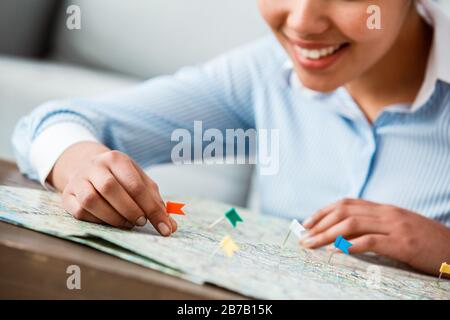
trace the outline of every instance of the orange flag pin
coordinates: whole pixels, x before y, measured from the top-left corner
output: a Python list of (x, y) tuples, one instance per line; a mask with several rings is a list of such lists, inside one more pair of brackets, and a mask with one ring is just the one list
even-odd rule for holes
[(168, 201), (166, 204), (166, 212), (170, 214), (185, 215), (185, 213), (182, 209), (185, 205), (186, 204)]

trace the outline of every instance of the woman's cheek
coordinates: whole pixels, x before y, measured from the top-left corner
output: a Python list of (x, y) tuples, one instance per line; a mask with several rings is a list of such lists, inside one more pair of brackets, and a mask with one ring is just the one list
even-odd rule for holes
[(276, 1), (272, 0), (259, 0), (258, 3), (260, 13), (263, 18), (266, 22), (271, 28), (276, 30), (280, 28), (284, 25), (284, 21), (286, 20), (286, 10), (281, 4)]
[(369, 29), (364, 21), (363, 26), (358, 29), (354, 34), (355, 44), (355, 56), (356, 54), (359, 60), (366, 61), (360, 63), (374, 64), (386, 54), (394, 44), (401, 29), (401, 21), (395, 20), (399, 17), (390, 16), (389, 13), (381, 16), (381, 29)]
[(356, 43), (363, 42), (370, 40), (374, 35), (372, 31), (367, 26), (368, 16), (364, 8), (357, 8), (359, 9), (348, 10), (345, 12), (340, 12), (337, 16), (336, 21), (335, 21), (337, 29), (339, 29), (342, 34), (352, 42)]
[[(349, 8), (346, 12), (342, 12), (338, 15), (345, 18), (338, 27), (344, 35), (353, 42), (358, 43), (369, 43), (378, 42), (381, 44), (387, 42), (396, 37), (404, 20), (404, 13), (397, 13), (401, 10), (397, 7), (394, 7), (390, 4), (389, 6), (385, 5), (377, 6), (381, 9), (377, 12), (367, 13), (367, 6), (350, 10)], [(373, 28), (374, 22), (379, 23), (380, 28)]]

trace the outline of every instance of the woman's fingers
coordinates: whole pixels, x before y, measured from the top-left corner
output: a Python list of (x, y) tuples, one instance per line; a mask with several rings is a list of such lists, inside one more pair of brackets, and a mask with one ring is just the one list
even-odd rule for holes
[(159, 193), (157, 185), (126, 155), (117, 151), (110, 151), (99, 154), (92, 160), (91, 165), (85, 167), (72, 177), (64, 189), (65, 196), (64, 205), (67, 210), (78, 219), (94, 222), (102, 222), (119, 228), (131, 228), (135, 225), (143, 226), (148, 219), (161, 235), (168, 236), (178, 229), (174, 219), (167, 214), (164, 203)]
[(320, 233), (330, 228), (341, 221), (348, 218), (352, 216), (361, 216), (374, 217), (373, 212), (368, 212), (368, 207), (354, 204), (347, 205), (343, 205), (335, 206), (334, 209), (327, 214), (311, 228), (309, 229), (308, 234), (312, 235)]
[(367, 207), (376, 205), (375, 203), (360, 199), (343, 199), (334, 203), (323, 208), (304, 221), (303, 224), (307, 229), (311, 229), (315, 227), (319, 223), (327, 216), (331, 213), (335, 211), (339, 211), (344, 212), (350, 207), (357, 206), (365, 206)]
[(335, 208), (336, 203), (334, 203), (321, 209), (314, 214), (310, 217), (303, 221), (303, 224), (305, 228), (310, 229), (312, 228)]
[(129, 222), (122, 216), (107, 202), (101, 196), (90, 182), (85, 180), (82, 180), (74, 186), (73, 192), (79, 205), (81, 209), (88, 212), (92, 215), (110, 225), (115, 227), (128, 229), (134, 226)]
[(177, 229), (177, 224), (175, 220), (168, 214), (166, 212), (166, 207), (164, 202), (160, 194), (159, 189), (156, 183), (152, 180), (149, 177), (131, 158), (131, 161), (136, 170), (144, 181), (145, 183), (152, 192), (155, 200), (158, 204), (159, 202), (160, 207), (169, 218), (171, 225), (172, 229), (172, 233), (176, 231)]
[(343, 220), (320, 233), (302, 239), (301, 244), (308, 248), (316, 248), (333, 242), (340, 235), (347, 237), (357, 236), (370, 233), (377, 234), (388, 234), (388, 227), (377, 218), (362, 216), (352, 216)]
[(169, 219), (171, 223), (172, 228), (172, 232), (173, 232), (177, 231), (177, 227), (178, 229), (176, 221), (171, 217), (169, 215)]
[(156, 195), (157, 185), (152, 180), (150, 185), (143, 179), (138, 169), (136, 169), (131, 159), (122, 153), (113, 151), (107, 154), (110, 159), (108, 159), (109, 167), (112, 173), (129, 195), (143, 211), (148, 219), (157, 230), (164, 236), (168, 236), (173, 232), (172, 227), (172, 223), (168, 215), (165, 210), (165, 206)]
[(373, 252), (378, 254), (382, 254), (386, 256), (391, 255), (390, 250), (392, 246), (387, 235), (377, 234), (368, 234), (355, 238), (351, 240), (352, 245), (349, 249), (350, 254), (356, 253)]
[(104, 224), (104, 222), (93, 215), (87, 211), (81, 208), (75, 196), (75, 195), (63, 192), (63, 203), (64, 207), (72, 216), (78, 220), (79, 220), (100, 224)]
[(145, 213), (142, 210), (133, 200), (110, 171), (103, 167), (95, 167), (89, 175), (91, 183), (97, 191), (116, 211), (133, 225), (144, 226), (147, 220)]

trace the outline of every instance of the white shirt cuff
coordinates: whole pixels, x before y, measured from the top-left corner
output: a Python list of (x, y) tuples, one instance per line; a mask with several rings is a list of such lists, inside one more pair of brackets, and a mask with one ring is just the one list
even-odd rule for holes
[(81, 125), (69, 122), (65, 122), (52, 125), (47, 128), (38, 135), (32, 143), (30, 153), (30, 162), (35, 171), (38, 175), (40, 183), (47, 189), (53, 189), (50, 185), (45, 182), (54, 165), (63, 152), (72, 145), (79, 142), (87, 141), (100, 142), (88, 129)]

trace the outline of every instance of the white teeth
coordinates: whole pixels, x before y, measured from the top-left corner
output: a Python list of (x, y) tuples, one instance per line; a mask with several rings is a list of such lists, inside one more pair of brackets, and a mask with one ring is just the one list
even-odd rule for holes
[(314, 49), (312, 50), (299, 47), (295, 47), (298, 52), (304, 57), (308, 59), (315, 60), (328, 56), (336, 52), (341, 46), (342, 45), (338, 45), (334, 46), (331, 46), (326, 48), (318, 49)]

